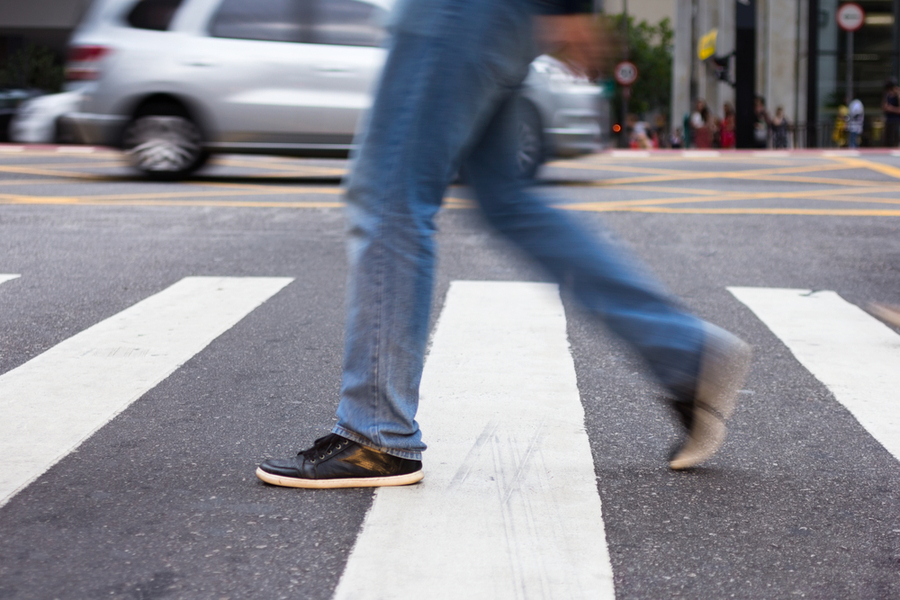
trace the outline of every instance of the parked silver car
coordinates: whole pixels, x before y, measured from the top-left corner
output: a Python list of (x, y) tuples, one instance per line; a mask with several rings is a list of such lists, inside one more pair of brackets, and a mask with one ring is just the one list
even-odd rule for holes
[[(255, 153), (314, 157), (347, 156), (359, 116), (370, 105), (372, 88), (384, 61), (385, 19), (393, 0), (96, 0), (71, 40), (67, 69), (68, 89), (82, 93), (81, 108), (62, 117), (65, 125), (81, 143), (118, 146), (128, 152), (135, 167), (156, 178), (179, 178), (195, 171), (214, 153)], [(548, 56), (534, 62), (526, 87), (520, 149), (520, 166), (530, 176), (547, 156), (578, 154), (597, 150), (608, 136), (609, 102), (598, 86), (570, 74), (561, 64)]]
[(61, 93), (38, 96), (21, 104), (9, 127), (9, 135), (12, 142), (37, 144), (42, 143), (64, 143), (72, 141), (60, 124), (60, 119), (65, 116), (78, 110), (81, 103), (81, 93), (77, 91), (70, 91)]

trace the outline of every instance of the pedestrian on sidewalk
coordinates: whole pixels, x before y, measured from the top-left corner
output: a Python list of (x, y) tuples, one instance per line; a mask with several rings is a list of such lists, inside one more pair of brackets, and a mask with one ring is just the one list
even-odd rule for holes
[(864, 107), (862, 103), (859, 99), (853, 99), (848, 106), (847, 122), (848, 142), (849, 148), (854, 149), (859, 148), (862, 135), (864, 128)]
[(691, 468), (712, 456), (721, 446), (749, 360), (749, 347), (734, 336), (689, 314), (620, 249), (590, 234), (564, 212), (554, 208), (520, 176), (516, 158), (519, 91), (533, 59), (542, 52), (553, 53), (577, 72), (597, 77), (609, 53), (609, 41), (589, 14), (590, 2), (569, 0), (402, 0), (391, 17), (391, 47), (347, 183), (350, 267), (342, 383), (335, 428), (294, 458), (265, 460), (256, 472), (263, 481), (280, 486), (311, 488), (406, 485), (422, 479), (422, 453), (426, 448), (416, 417), (426, 347), (435, 263), (434, 222), (447, 186), (463, 171), (489, 224), (536, 261), (557, 281), (571, 282), (573, 295), (594, 315), (625, 340), (646, 360), (648, 367), (671, 396), (672, 409), (686, 429), (685, 440), (669, 462), (671, 469)]
[(720, 136), (720, 147), (723, 149), (734, 149), (736, 145), (736, 114), (733, 105), (729, 102), (725, 102), (723, 106), (723, 117), (719, 126)]
[(778, 149), (786, 149), (788, 146), (789, 123), (784, 113), (783, 107), (778, 106), (774, 115), (771, 120), (772, 138), (773, 148)]
[(709, 109), (705, 100), (701, 98), (695, 102), (695, 108), (691, 116), (690, 122), (692, 133), (693, 147), (699, 149), (709, 149), (713, 147), (713, 141), (716, 128), (716, 118)]
[(769, 131), (771, 124), (771, 120), (767, 111), (764, 97), (757, 94), (754, 104), (754, 147), (760, 149), (765, 149), (768, 147), (769, 135)]
[(890, 148), (896, 148), (900, 142), (900, 86), (897, 79), (891, 78), (886, 81), (885, 86), (885, 91), (882, 105), (885, 121), (885, 145)]

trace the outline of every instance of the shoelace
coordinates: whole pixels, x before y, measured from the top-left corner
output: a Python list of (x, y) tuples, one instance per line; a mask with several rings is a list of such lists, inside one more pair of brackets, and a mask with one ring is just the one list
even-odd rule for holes
[(349, 444), (349, 440), (335, 434), (329, 434), (316, 440), (311, 448), (298, 453), (298, 456), (303, 456), (311, 462), (315, 462), (319, 460), (323, 460), (335, 452), (345, 447), (345, 444)]

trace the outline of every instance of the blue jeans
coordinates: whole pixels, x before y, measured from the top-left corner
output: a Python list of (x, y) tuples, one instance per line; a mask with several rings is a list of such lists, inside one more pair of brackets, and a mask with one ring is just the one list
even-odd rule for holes
[(373, 106), (359, 139), (359, 148), (347, 185), (350, 269), (342, 387), (334, 433), (394, 455), (418, 460), (425, 447), (415, 418), (427, 339), (435, 262), (434, 221), (446, 189), (461, 168), (490, 224), (545, 268), (555, 280), (569, 282), (576, 299), (639, 352), (663, 386), (680, 396), (690, 396), (696, 379), (702, 343), (703, 323), (680, 308), (627, 257), (606, 242), (588, 234), (563, 212), (550, 207), (519, 177), (516, 162), (517, 91), (535, 55), (530, 7), (526, 0), (417, 0), (401, 4), (394, 16), (392, 45)]

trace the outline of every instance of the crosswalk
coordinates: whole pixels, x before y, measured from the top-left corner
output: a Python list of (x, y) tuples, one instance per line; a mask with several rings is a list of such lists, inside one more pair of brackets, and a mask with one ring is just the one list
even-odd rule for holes
[[(335, 599), (426, 598), (514, 599), (518, 598), (615, 599), (612, 563), (566, 324), (566, 314), (555, 286), (543, 283), (460, 281), (452, 283), (433, 335), (422, 383), (421, 423), (429, 442), (425, 480), (415, 487), (378, 489), (334, 594)], [(277, 277), (188, 277), (74, 336), (0, 377), (0, 507), (136, 400), (292, 281)], [(739, 287), (729, 289), (833, 395), (885, 449), (900, 461), (900, 421), (896, 407), (896, 390), (900, 388), (900, 335), (833, 292)], [(20, 277), (0, 274), (0, 284)], [(0, 294), (13, 292), (11, 284), (2, 286)]]
[(750, 308), (786, 345), (800, 363), (825, 385), (871, 435), (900, 461), (900, 412), (897, 408), (900, 391), (900, 336), (859, 308), (843, 300), (835, 292), (788, 289), (730, 288), (731, 293)]
[(191, 277), (180, 281), (165, 290), (86, 330), (0, 377), (0, 506), (39, 476), (142, 395), (156, 385), (243, 317), (290, 282), (288, 278)]
[(336, 594), (337, 600), (394, 598), (400, 600), (419, 598), (502, 600), (520, 598), (614, 598), (612, 568), (606, 547), (601, 508), (572, 358), (569, 353), (565, 317), (556, 286), (537, 283), (493, 282), (455, 282), (451, 287), (434, 336), (421, 387), (420, 421), (430, 440), (427, 479), (413, 490), (379, 489)]

